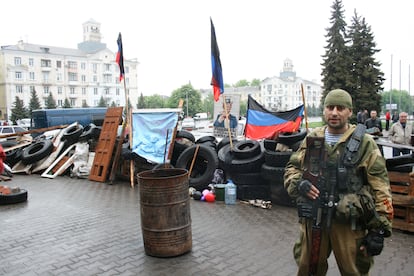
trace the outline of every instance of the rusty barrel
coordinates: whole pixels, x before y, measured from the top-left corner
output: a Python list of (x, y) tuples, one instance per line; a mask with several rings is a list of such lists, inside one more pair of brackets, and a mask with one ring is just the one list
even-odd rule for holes
[(171, 257), (184, 254), (192, 249), (192, 238), (190, 208), (190, 202), (188, 177), (188, 173), (187, 169), (169, 168), (149, 170), (138, 173), (138, 180), (140, 193), (141, 225), (145, 251), (147, 255), (158, 257)]

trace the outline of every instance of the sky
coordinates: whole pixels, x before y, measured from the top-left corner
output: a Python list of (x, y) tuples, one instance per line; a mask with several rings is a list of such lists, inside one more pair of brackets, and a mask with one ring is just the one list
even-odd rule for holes
[[(20, 39), (29, 43), (69, 48), (77, 48), (77, 44), (83, 41), (83, 33), (82, 24), (91, 19), (101, 23), (102, 42), (115, 53), (117, 49), (118, 32), (122, 32), (124, 59), (138, 59), (138, 92), (146, 96), (156, 94), (166, 95), (190, 82), (195, 89), (211, 89), (211, 58), (210, 16), (215, 26), (225, 84), (234, 84), (240, 80), (262, 79), (279, 75), (286, 57), (291, 59), (297, 76), (321, 83), (322, 56), (325, 52), (327, 28), (331, 26), (330, 20), (333, 0), (292, 0), (288, 1), (274, 0), (153, 0), (149, 1), (139, 0), (110, 1), (104, 0), (69, 1), (47, 0), (3, 1), (0, 22), (0, 45), (15, 45)], [(343, 0), (346, 21), (349, 26), (355, 9), (359, 16), (363, 17), (371, 28), (377, 48), (381, 51), (375, 55), (376, 60), (382, 64), (380, 69), (384, 72), (385, 81), (383, 90), (400, 89), (413, 93), (410, 83), (412, 64), (414, 70), (414, 37), (412, 33), (414, 26), (410, 1), (402, 0)]]

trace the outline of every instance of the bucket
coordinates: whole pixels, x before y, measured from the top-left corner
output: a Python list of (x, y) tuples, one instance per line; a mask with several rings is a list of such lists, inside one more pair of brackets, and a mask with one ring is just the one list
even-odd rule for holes
[(216, 198), (214, 199), (217, 201), (224, 201), (225, 197), (225, 186), (227, 185), (223, 184), (215, 184), (214, 186), (215, 194)]
[(137, 175), (140, 192), (141, 220), (141, 226), (145, 251), (147, 255), (158, 257), (171, 257), (184, 254), (192, 249), (192, 238), (189, 194), (188, 173), (187, 169), (169, 168), (143, 171)]

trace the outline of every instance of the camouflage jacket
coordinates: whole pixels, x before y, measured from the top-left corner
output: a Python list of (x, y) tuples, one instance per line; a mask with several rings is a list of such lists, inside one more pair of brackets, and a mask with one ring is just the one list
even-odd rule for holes
[[(385, 160), (374, 140), (370, 135), (365, 134), (358, 151), (359, 159), (355, 169), (362, 174), (363, 184), (369, 186), (375, 203), (375, 208), (387, 230), (391, 233), (393, 214), (392, 198), (391, 193), (388, 175), (386, 168)], [(302, 179), (303, 174), (306, 148), (306, 137), (300, 147), (291, 157), (285, 169), (284, 180), (285, 187), (288, 193), (292, 198), (296, 199), (300, 196), (297, 187)], [(328, 159), (338, 155), (339, 151), (344, 150), (347, 142), (357, 126), (350, 124), (348, 129), (337, 143), (333, 146), (325, 144), (327, 151)], [(327, 125), (316, 129), (307, 136), (324, 137)]]

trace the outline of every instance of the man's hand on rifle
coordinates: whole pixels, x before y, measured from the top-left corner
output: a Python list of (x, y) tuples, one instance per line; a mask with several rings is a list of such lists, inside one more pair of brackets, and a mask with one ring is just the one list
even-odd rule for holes
[(319, 197), (319, 191), (310, 181), (305, 179), (300, 182), (298, 186), (298, 190), (301, 195), (305, 197), (307, 197), (314, 200), (315, 199)]

